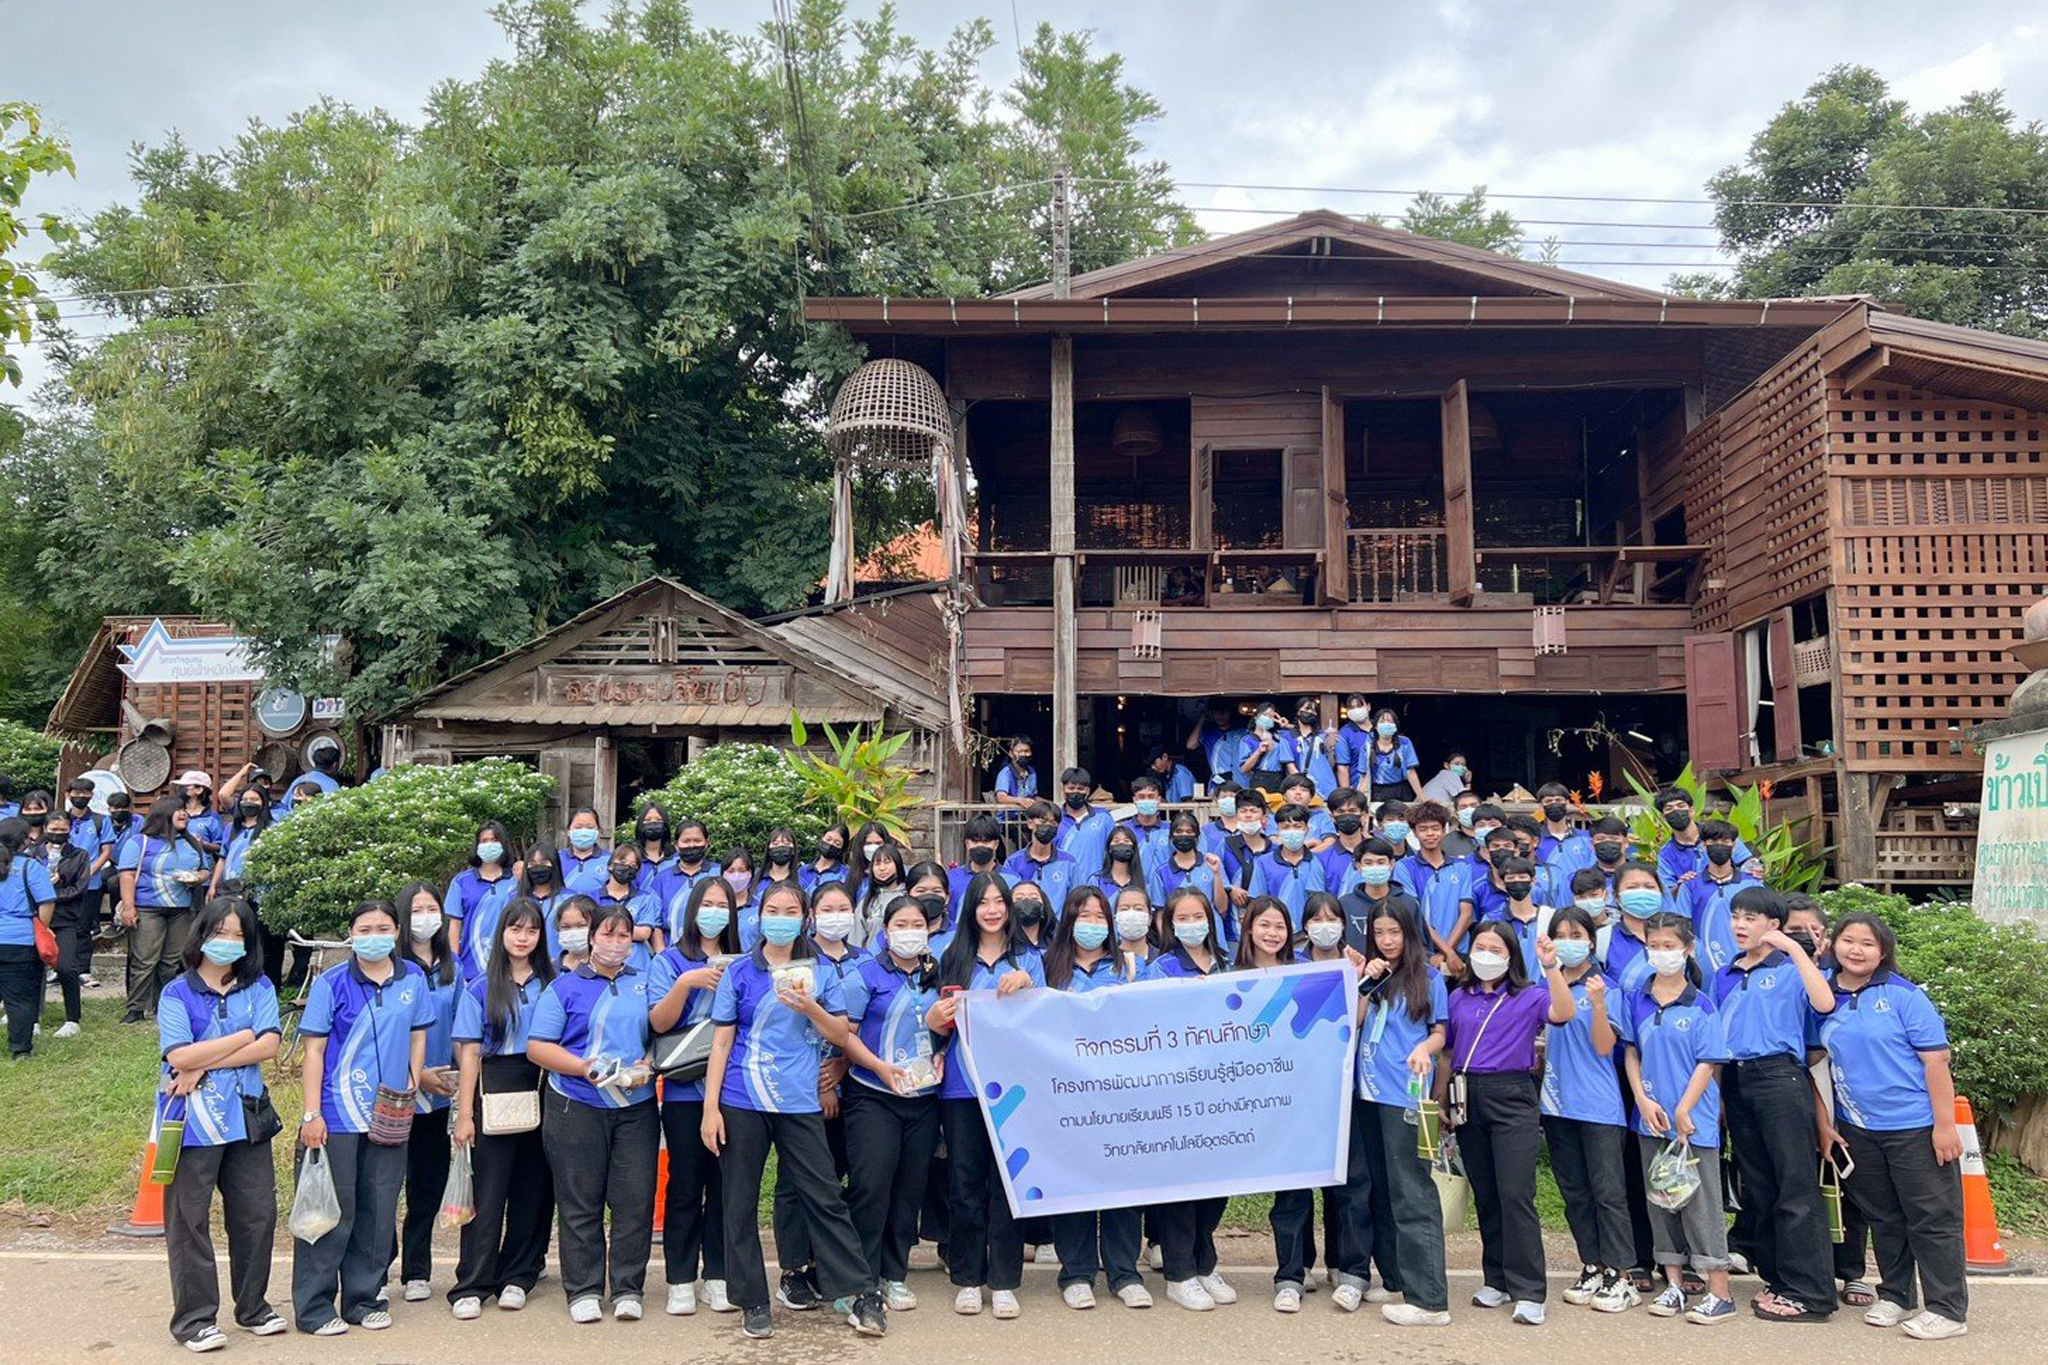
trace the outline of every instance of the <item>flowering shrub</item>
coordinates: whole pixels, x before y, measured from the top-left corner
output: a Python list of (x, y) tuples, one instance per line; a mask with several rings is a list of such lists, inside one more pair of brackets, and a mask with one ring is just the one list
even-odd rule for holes
[[(690, 763), (666, 786), (637, 795), (632, 805), (636, 811), (649, 799), (659, 802), (673, 821), (693, 817), (706, 825), (714, 858), (735, 845), (744, 846), (757, 861), (762, 856), (769, 831), (786, 825), (797, 832), (799, 849), (808, 849), (832, 821), (831, 806), (810, 797), (804, 776), (783, 750), (759, 744), (727, 744), (711, 747)], [(631, 828), (621, 828), (619, 838), (630, 841)]]
[(17, 722), (0, 720), (0, 776), (12, 781), (17, 798), (22, 793), (35, 788), (54, 788), (61, 742)]
[(341, 937), (350, 910), (363, 900), (392, 896), (409, 881), (421, 878), (441, 887), (470, 859), (478, 825), (491, 818), (503, 822), (517, 840), (531, 839), (554, 781), (515, 760), (496, 758), (448, 766), (399, 766), (368, 785), (343, 789), (296, 811), (257, 840), (244, 867), (244, 879), (257, 896), (263, 922), (277, 933), (294, 929), (310, 937)]
[(1956, 1084), (1982, 1117), (2008, 1110), (2023, 1097), (2048, 1093), (2048, 1050), (2040, 1045), (2048, 1029), (2048, 942), (2027, 926), (1987, 924), (1962, 902), (1912, 904), (1904, 897), (1853, 884), (1819, 896), (1831, 923), (1849, 912), (1874, 914), (1889, 925), (1898, 939), (1898, 970), (1925, 989), (1947, 1022)]

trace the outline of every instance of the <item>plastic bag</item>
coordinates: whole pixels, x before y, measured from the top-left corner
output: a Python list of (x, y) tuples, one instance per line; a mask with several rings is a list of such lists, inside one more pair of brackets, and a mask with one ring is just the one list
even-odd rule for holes
[(337, 1227), (342, 1217), (332, 1173), (324, 1147), (308, 1149), (300, 1169), (288, 1227), (294, 1238), (309, 1243), (316, 1242)]
[(441, 1200), (439, 1219), (441, 1226), (448, 1229), (458, 1229), (474, 1219), (476, 1214), (473, 1186), (471, 1148), (465, 1145), (458, 1145), (452, 1151), (448, 1178)]
[(1647, 1199), (1666, 1211), (1677, 1211), (1691, 1199), (1700, 1187), (1697, 1158), (1692, 1154), (1689, 1142), (1674, 1138), (1650, 1162), (1645, 1183)]

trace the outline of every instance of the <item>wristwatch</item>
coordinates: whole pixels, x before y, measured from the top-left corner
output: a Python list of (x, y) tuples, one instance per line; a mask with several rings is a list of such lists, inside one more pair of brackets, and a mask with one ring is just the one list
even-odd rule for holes
[(310, 1123), (320, 1116), (317, 1112), (310, 1111), (302, 1114), (300, 1124), (303, 1126)]

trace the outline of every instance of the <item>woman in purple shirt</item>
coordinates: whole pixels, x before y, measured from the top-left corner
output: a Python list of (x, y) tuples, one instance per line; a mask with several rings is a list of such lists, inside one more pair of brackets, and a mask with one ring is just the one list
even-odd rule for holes
[(1453, 1090), (1462, 1083), (1466, 1096), (1456, 1134), (1474, 1196), (1482, 1239), (1483, 1284), (1472, 1300), (1477, 1307), (1496, 1308), (1513, 1303), (1516, 1323), (1536, 1326), (1544, 1321), (1547, 1293), (1541, 1228), (1535, 1205), (1536, 1158), (1541, 1138), (1536, 1040), (1547, 1024), (1568, 1022), (1575, 1015), (1575, 1002), (1556, 969), (1556, 949), (1547, 936), (1537, 939), (1537, 958), (1550, 989), (1532, 988), (1514, 927), (1497, 920), (1484, 923), (1473, 933), (1465, 980), (1449, 997), (1446, 1053), (1451, 1060)]

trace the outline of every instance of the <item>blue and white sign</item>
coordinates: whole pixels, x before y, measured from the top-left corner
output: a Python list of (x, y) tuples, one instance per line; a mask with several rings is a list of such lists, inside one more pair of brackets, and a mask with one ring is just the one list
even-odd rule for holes
[(1358, 977), (1347, 961), (1126, 985), (1083, 993), (1031, 989), (1004, 998), (983, 990), (963, 996), (960, 1044), (996, 1151), (1011, 1209), (1023, 1217), (1337, 1184), (1346, 1176)]
[(265, 732), (278, 737), (288, 737), (296, 733), (306, 721), (308, 707), (307, 700), (302, 693), (285, 687), (274, 687), (266, 690), (256, 698), (254, 706), (255, 716), (259, 725)]
[(161, 618), (154, 619), (134, 645), (117, 644), (121, 657), (116, 666), (129, 680), (138, 684), (167, 684), (260, 680), (262, 675), (250, 659), (242, 637), (215, 635), (172, 637)]

